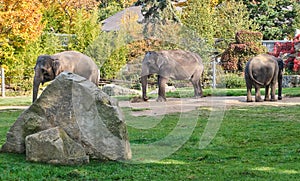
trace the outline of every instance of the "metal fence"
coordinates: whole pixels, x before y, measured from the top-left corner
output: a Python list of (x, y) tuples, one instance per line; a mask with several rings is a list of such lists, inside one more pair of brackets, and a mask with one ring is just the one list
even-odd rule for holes
[(5, 97), (5, 74), (4, 69), (5, 68), (1, 67), (1, 73), (0, 71), (1, 81), (1, 93), (2, 97)]
[(269, 52), (273, 52), (274, 48), (274, 44), (277, 42), (281, 43), (292, 42), (288, 40), (264, 40), (263, 39), (262, 44), (267, 47), (268, 51)]
[[(12, 78), (16, 79), (20, 79), (20, 80), (24, 78), (19, 76), (9, 77), (5, 76), (5, 70), (2, 66), (1, 69), (0, 75), (1, 79), (1, 96), (5, 98), (6, 94), (15, 94), (19, 95), (18, 92), (21, 94), (24, 93), (20, 87), (16, 88), (16, 89), (9, 84), (7, 85), (5, 85), (5, 81), (8, 81), (4, 79), (8, 79)], [(216, 56), (212, 57), (212, 61), (207, 63), (206, 67), (211, 67), (210, 71), (211, 69), (210, 75), (212, 75), (208, 77), (209, 81), (208, 79), (209, 82), (205, 82), (205, 85), (214, 88), (216, 88), (217, 83), (216, 80), (217, 75), (216, 66), (218, 63), (218, 58), (219, 57)], [(105, 85), (106, 84), (111, 84), (109, 83), (121, 85), (133, 84), (132, 80), (130, 81), (114, 79), (110, 80), (103, 80), (99, 78), (99, 86), (101, 87)], [(133, 81), (136, 83), (138, 80)], [(10, 91), (11, 89), (12, 91), (12, 92)]]

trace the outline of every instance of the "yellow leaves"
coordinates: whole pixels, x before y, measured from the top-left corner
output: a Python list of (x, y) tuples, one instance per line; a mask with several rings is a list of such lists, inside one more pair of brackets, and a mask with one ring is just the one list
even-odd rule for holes
[(138, 14), (137, 14), (133, 12), (127, 11), (129, 12), (125, 12), (121, 20), (122, 28), (129, 34), (134, 38), (137, 38), (141, 36), (142, 30), (142, 25), (138, 23)]
[(41, 20), (42, 16), (40, 11), (41, 5), (38, 0), (4, 0), (2, 6), (0, 14), (0, 37), (5, 36), (9, 41), (10, 45), (19, 47), (23, 45), (36, 39), (41, 34), (43, 27)]
[(121, 0), (122, 3), (124, 8), (131, 6), (135, 1), (136, 3), (136, 0)]

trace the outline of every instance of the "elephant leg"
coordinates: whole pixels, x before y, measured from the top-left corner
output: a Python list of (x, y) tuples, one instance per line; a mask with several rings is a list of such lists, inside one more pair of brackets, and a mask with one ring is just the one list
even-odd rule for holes
[(158, 88), (159, 86), (158, 91), (158, 95), (157, 102), (164, 102), (166, 101), (165, 90), (165, 86), (168, 80), (167, 78), (163, 77), (158, 75)]
[(261, 87), (257, 86), (255, 88), (255, 101), (258, 102), (262, 102), (263, 101), (261, 97), (260, 88)]
[(282, 71), (280, 71), (278, 77), (278, 100), (282, 100)]
[(142, 97), (144, 101), (147, 101), (148, 100), (147, 93), (147, 87), (148, 79), (147, 81), (148, 77), (146, 74), (146, 76), (142, 76), (141, 78), (142, 88)]
[(271, 86), (267, 85), (265, 88), (265, 96), (264, 101), (270, 101), (270, 96), (269, 87)]
[(247, 102), (252, 102), (252, 93), (251, 95), (252, 89), (252, 85), (250, 83), (246, 83), (247, 85)]
[(272, 84), (271, 87), (271, 101), (277, 101), (276, 97), (275, 96), (276, 88), (276, 84)]
[(203, 97), (203, 94), (201, 85), (199, 77), (193, 76), (191, 79), (192, 85), (193, 83), (194, 90), (194, 94), (195, 98), (198, 98)]

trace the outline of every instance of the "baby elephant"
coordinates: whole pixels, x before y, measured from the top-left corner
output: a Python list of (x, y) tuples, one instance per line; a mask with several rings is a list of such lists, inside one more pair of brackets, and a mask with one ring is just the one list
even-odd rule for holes
[[(276, 83), (278, 83), (278, 99), (281, 100), (282, 98), (282, 74), (284, 66), (283, 60), (267, 54), (261, 54), (252, 58), (247, 62), (245, 70), (245, 78), (247, 89), (247, 102), (252, 102), (251, 91), (253, 85), (255, 88), (255, 102), (259, 102), (263, 101), (261, 97), (260, 91), (260, 87), (265, 87), (265, 101), (276, 101), (275, 94), (276, 87)], [(270, 98), (270, 94), (269, 89), (271, 86), (271, 100)]]

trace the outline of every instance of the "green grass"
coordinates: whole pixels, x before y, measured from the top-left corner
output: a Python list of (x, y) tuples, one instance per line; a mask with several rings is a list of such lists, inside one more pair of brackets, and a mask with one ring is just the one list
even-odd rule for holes
[[(300, 121), (300, 106), (271, 107), (263, 106), (233, 107), (226, 111), (219, 130), (210, 144), (205, 149), (199, 149), (199, 142), (209, 118), (210, 110), (203, 107), (193, 112), (182, 114), (178, 113), (157, 117), (138, 117), (130, 116), (130, 108), (124, 108), (125, 119), (128, 123), (128, 129), (134, 160), (138, 156), (145, 159), (151, 157), (150, 153), (164, 154), (164, 149), (149, 149), (142, 153), (136, 149), (138, 145), (149, 145), (171, 135), (173, 129), (177, 129), (190, 132), (189, 139), (172, 154), (161, 160), (154, 160), (150, 163), (127, 163), (107, 161), (103, 162), (92, 160), (90, 164), (75, 166), (59, 166), (27, 162), (25, 155), (0, 153), (0, 180), (281, 180), (300, 180), (300, 143), (299, 139)], [(2, 110), (0, 114), (0, 145), (4, 144), (7, 131), (22, 111)], [(167, 143), (159, 145), (163, 148)], [(199, 115), (193, 123), (195, 116)], [(180, 123), (183, 117), (184, 121)]]
[[(203, 95), (206, 96), (246, 96), (246, 88), (238, 89), (223, 89), (217, 88), (219, 89), (204, 89), (203, 91)], [(24, 97), (12, 97), (0, 98), (0, 106), (26, 106), (31, 105), (32, 97), (26, 96), (28, 97), (22, 96)], [(179, 88), (174, 92), (167, 92), (166, 95), (167, 98), (173, 97), (178, 98), (183, 98), (194, 97), (193, 88), (190, 87), (188, 88)], [(283, 91), (283, 95), (285, 96), (289, 96), (293, 97), (296, 96), (300, 96), (300, 87), (295, 87), (297, 88), (284, 88)], [(130, 100), (132, 96), (116, 96), (114, 97), (120, 101), (126, 101)], [(148, 93), (149, 98), (153, 99), (157, 99), (157, 94), (153, 94), (149, 95)], [(264, 95), (264, 90), (263, 87), (261, 90), (261, 94)], [(252, 95), (254, 96), (254, 88), (252, 91)]]
[(8, 97), (2, 98), (1, 96), (0, 101), (0, 106), (27, 106), (31, 104), (32, 102), (32, 97), (27, 96), (23, 96), (21, 97)]
[[(225, 89), (220, 88), (216, 89), (204, 89), (203, 91), (203, 95), (206, 96), (246, 96), (247, 94), (246, 88), (234, 89)], [(185, 97), (192, 97), (194, 93), (193, 92), (193, 88), (179, 88), (181, 89), (177, 89), (177, 91), (173, 92), (167, 92), (166, 95), (168, 97), (176, 97), (180, 98)], [(290, 97), (300, 96), (300, 87), (297, 87), (293, 88), (283, 88), (282, 93), (285, 96), (292, 96)], [(261, 88), (261, 93), (263, 96), (265, 92), (264, 88)], [(255, 95), (255, 91), (253, 87), (252, 92), (253, 97)], [(158, 95), (152, 95), (154, 97)], [(277, 95), (277, 90), (276, 93)]]

